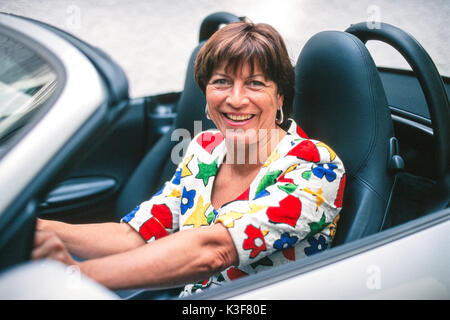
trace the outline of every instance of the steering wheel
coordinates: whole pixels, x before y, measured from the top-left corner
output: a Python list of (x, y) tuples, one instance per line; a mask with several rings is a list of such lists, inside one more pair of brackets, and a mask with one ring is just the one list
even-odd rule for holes
[(434, 148), (436, 153), (436, 159), (434, 176), (436, 180), (436, 193), (437, 199), (432, 199), (430, 210), (441, 209), (447, 207), (449, 199), (450, 187), (450, 144), (450, 114), (449, 103), (442, 79), (435, 65), (428, 54), (420, 44), (410, 35), (397, 27), (384, 23), (380, 23), (380, 28), (370, 28), (366, 22), (362, 22), (351, 26), (345, 31), (356, 36), (364, 43), (370, 40), (377, 40), (386, 43), (394, 48), (403, 56), (410, 66), (418, 79), (426, 100), (430, 115), (433, 129)]

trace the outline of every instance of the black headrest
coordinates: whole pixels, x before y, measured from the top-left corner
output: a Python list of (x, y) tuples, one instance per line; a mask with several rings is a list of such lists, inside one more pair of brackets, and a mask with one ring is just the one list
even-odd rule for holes
[(384, 144), (386, 140), (393, 136), (393, 129), (386, 96), (378, 72), (372, 59), (363, 43), (353, 35), (344, 32), (332, 31), (326, 31), (315, 35), (307, 43), (300, 54), (296, 67), (296, 89), (294, 116), (300, 125), (310, 137), (323, 141), (335, 150), (345, 162), (347, 172), (355, 176), (364, 169), (371, 157), (376, 156), (375, 148), (380, 146), (375, 144), (379, 141), (383, 143), (382, 148), (386, 157), (382, 160), (386, 163), (388, 146)]
[(206, 118), (205, 110), (206, 102), (205, 96), (195, 81), (194, 74), (194, 66), (195, 60), (200, 49), (204, 44), (206, 42), (201, 42), (194, 50), (189, 61), (185, 79), (185, 83), (183, 91), (177, 105), (177, 116), (175, 122), (175, 128), (183, 128), (189, 130), (192, 136), (194, 133), (194, 121), (202, 121), (202, 130), (205, 130), (215, 128), (214, 123)]
[(304, 46), (296, 64), (296, 92), (294, 102), (294, 117), (309, 137), (323, 141), (333, 149), (343, 161), (347, 175), (347, 185), (344, 195), (343, 211), (341, 218), (343, 233), (347, 233), (344, 237), (355, 238), (378, 231), (381, 226), (392, 188), (392, 177), (388, 168), (392, 155), (388, 152), (393, 134), (393, 127), (386, 97), (378, 72), (372, 58), (363, 43), (357, 38), (349, 33), (334, 31), (325, 31), (315, 35)]

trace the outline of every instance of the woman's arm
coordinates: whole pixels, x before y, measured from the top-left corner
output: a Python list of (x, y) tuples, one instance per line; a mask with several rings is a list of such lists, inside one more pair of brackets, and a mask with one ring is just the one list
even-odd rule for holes
[[(126, 223), (109, 223), (87, 224), (68, 224), (62, 222), (38, 219), (35, 245), (37, 250), (50, 236), (55, 235), (59, 238), (70, 253), (81, 258), (88, 259), (97, 258), (118, 253), (136, 248), (145, 244), (145, 240)], [(40, 251), (34, 252), (34, 258), (41, 258), (47, 250), (44, 249)]]
[(111, 289), (119, 289), (143, 287), (148, 288), (154, 287), (159, 288), (178, 286), (205, 279), (219, 272), (232, 265), (238, 264), (238, 255), (227, 229), (221, 223), (207, 228), (200, 228), (178, 232), (130, 251), (84, 262), (79, 265), (82, 272), (98, 282)]

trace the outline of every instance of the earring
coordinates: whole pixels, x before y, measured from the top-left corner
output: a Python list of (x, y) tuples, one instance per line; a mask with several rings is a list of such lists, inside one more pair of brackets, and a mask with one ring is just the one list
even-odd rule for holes
[[(276, 118), (276, 122), (279, 126), (280, 125), (282, 124), (284, 120), (284, 116), (282, 108), (282, 107), (281, 105), (279, 110), (280, 112), (280, 118)], [(278, 114), (278, 111), (277, 112)]]
[(206, 103), (205, 110), (205, 114), (207, 119), (210, 120), (211, 119), (208, 113), (208, 106)]

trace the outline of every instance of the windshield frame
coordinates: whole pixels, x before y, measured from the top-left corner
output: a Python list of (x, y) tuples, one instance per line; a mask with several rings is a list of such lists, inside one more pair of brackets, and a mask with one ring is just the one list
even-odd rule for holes
[(17, 31), (4, 24), (0, 23), (0, 33), (8, 37), (24, 46), (40, 57), (52, 70), (56, 75), (56, 86), (49, 98), (39, 106), (38, 110), (34, 112), (24, 125), (17, 129), (18, 130), (0, 146), (0, 160), (16, 145), (22, 140), (45, 115), (57, 101), (64, 89), (67, 76), (63, 64), (58, 57), (35, 40), (23, 33)]

